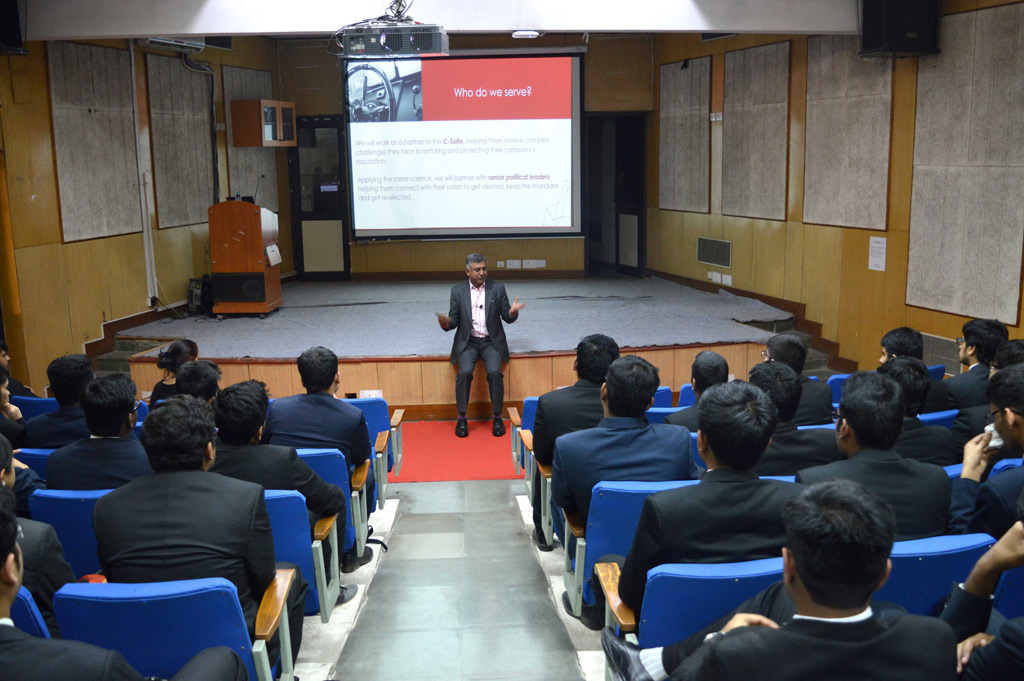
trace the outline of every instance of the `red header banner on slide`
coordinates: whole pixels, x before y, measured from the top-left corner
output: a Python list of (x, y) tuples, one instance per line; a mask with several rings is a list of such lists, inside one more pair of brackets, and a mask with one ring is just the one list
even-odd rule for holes
[(423, 121), (569, 119), (572, 114), (572, 66), (570, 57), (548, 57), (535, 59), (513, 58), (498, 58), (482, 60), (424, 60), (422, 64)]

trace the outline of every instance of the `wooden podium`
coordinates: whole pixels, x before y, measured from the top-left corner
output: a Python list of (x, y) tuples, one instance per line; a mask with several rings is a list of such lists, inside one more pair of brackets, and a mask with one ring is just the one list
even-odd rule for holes
[(278, 248), (278, 223), (276, 214), (252, 203), (241, 201), (224, 201), (209, 208), (209, 230), (212, 264), (213, 310), (215, 314), (265, 314), (281, 307), (280, 254)]

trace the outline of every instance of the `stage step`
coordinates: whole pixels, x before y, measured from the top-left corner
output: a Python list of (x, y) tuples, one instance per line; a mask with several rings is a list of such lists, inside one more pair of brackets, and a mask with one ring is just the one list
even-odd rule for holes
[(805, 336), (805, 334), (795, 331), (795, 319), (791, 316), (789, 319), (761, 322), (744, 322), (744, 325), (760, 329), (774, 333), (793, 333), (797, 335)]
[(150, 339), (123, 337), (117, 336), (114, 341), (115, 351), (128, 351), (132, 354), (142, 352), (166, 343), (166, 341), (161, 341)]
[(97, 373), (101, 371), (106, 372), (129, 373), (130, 369), (128, 358), (136, 352), (131, 350), (115, 350), (96, 357), (95, 366)]

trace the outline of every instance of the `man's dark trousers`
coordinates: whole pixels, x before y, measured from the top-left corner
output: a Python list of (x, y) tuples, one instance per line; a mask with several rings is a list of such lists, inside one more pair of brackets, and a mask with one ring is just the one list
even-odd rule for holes
[(503, 375), (501, 371), (501, 355), (493, 345), (489, 337), (482, 338), (470, 337), (465, 349), (458, 356), (458, 374), (456, 380), (456, 391), (457, 409), (459, 414), (466, 414), (475, 365), (479, 359), (483, 359), (486, 372), (494, 415), (500, 416), (503, 402)]

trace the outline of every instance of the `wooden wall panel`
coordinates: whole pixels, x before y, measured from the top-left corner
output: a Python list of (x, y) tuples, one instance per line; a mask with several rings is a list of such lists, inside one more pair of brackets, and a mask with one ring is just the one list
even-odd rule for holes
[(277, 40), (277, 51), (280, 64), (281, 99), (296, 103), (296, 115), (300, 116), (341, 114), (343, 105), (343, 82), (340, 68), (341, 60), (327, 53), (322, 39), (310, 40)]
[(380, 388), (389, 404), (423, 404), (423, 381), (419, 362), (404, 362), (377, 362), (377, 368), (378, 380)]
[(840, 294), (843, 236), (843, 229), (808, 225), (804, 225), (802, 300), (807, 306), (806, 311), (808, 319), (822, 324), (824, 338), (838, 339), (840, 308)]
[(83, 343), (96, 335), (109, 307), (109, 301), (106, 280), (95, 276), (96, 269), (104, 266), (107, 251), (104, 240), (97, 239), (70, 244), (60, 252), (64, 259), (64, 273), (67, 284), (67, 303), (71, 326), (71, 341), (79, 343)]
[(444, 404), (454, 401), (455, 369), (448, 361), (435, 361), (422, 363), (421, 370), (423, 385), (423, 396), (424, 404)]
[(590, 37), (584, 63), (584, 80), (585, 111), (650, 111), (653, 107), (653, 85), (654, 77), (652, 65), (653, 35), (609, 36), (595, 34)]
[(294, 363), (284, 364), (261, 364), (249, 364), (249, 376), (251, 380), (258, 380), (265, 383), (272, 398), (279, 398), (305, 392), (296, 367)]
[(156, 258), (156, 271), (159, 284), (158, 297), (167, 303), (184, 300), (187, 294), (188, 280), (193, 274), (193, 263), (191, 231), (187, 229), (174, 229), (170, 230), (153, 230), (154, 249)]
[(671, 387), (674, 392), (679, 388), (675, 365), (675, 350), (671, 349), (659, 350), (641, 349), (633, 353), (648, 361), (658, 369), (659, 375), (660, 385)]
[(839, 338), (842, 345), (844, 356), (861, 361), (861, 366), (871, 368), (870, 363), (864, 363), (873, 357), (877, 358), (879, 342), (884, 332), (881, 328), (882, 309), (880, 304), (885, 288), (886, 273), (867, 269), (870, 234), (851, 229), (843, 231), (842, 256), (841, 291), (860, 291), (859, 296), (844, 296), (839, 321)]
[[(123, 318), (139, 312), (148, 303), (147, 296), (143, 239), (142, 234), (137, 234), (117, 237), (103, 240), (106, 250), (106, 263), (116, 263), (115, 267), (109, 267), (106, 275), (107, 292), (109, 299), (109, 314), (106, 320)], [(95, 338), (101, 330), (92, 328), (90, 339)], [(97, 274), (97, 267), (90, 273), (94, 278)]]
[(163, 376), (163, 370), (159, 369), (155, 363), (147, 362), (132, 362), (130, 365), (130, 374), (133, 381), (136, 385), (136, 395), (138, 399), (143, 399), (143, 392), (147, 393), (144, 397), (148, 400), (150, 394), (158, 381), (162, 380)]
[(361, 390), (380, 389), (377, 363), (371, 362), (339, 362), (339, 368), (340, 382), (339, 395), (344, 395), (348, 393), (357, 393)]
[(76, 348), (72, 342), (71, 320), (67, 310), (68, 291), (64, 260), (60, 243), (16, 249), (18, 281), (21, 299), (27, 303), (22, 307), (25, 338), (28, 355), (28, 381), (39, 393), (47, 383), (45, 368), (51, 360), (61, 355), (80, 351), (80, 345)]
[[(749, 248), (753, 255), (750, 270), (749, 284), (745, 289), (756, 291), (779, 298), (785, 298), (786, 268), (779, 263), (786, 263), (787, 253), (787, 238), (789, 231), (788, 223), (772, 221), (756, 221), (753, 226)], [(734, 276), (734, 287), (737, 282)]]
[(578, 379), (575, 370), (575, 355), (552, 356), (552, 383), (553, 389), (574, 385)]
[(917, 80), (917, 58), (895, 60), (893, 65), (891, 151), (889, 175), (888, 230), (910, 231), (910, 213), (912, 190)]
[(547, 262), (544, 270), (582, 272), (584, 264), (583, 238), (521, 239), (420, 241), (410, 240), (351, 244), (350, 251), (353, 273), (449, 272), (455, 274), (465, 270), (465, 256), (476, 251), (488, 257), (489, 271), (500, 276), (499, 260), (518, 259), (543, 259)]
[(219, 365), (222, 373), (221, 379), (219, 384), (222, 389), (240, 382), (248, 381), (250, 378), (249, 365), (245, 363), (223, 363)]
[(552, 379), (552, 357), (538, 357), (536, 358), (517, 358), (511, 367), (506, 366), (506, 400), (513, 401), (521, 401), (527, 397), (541, 395), (554, 389), (555, 385)]

